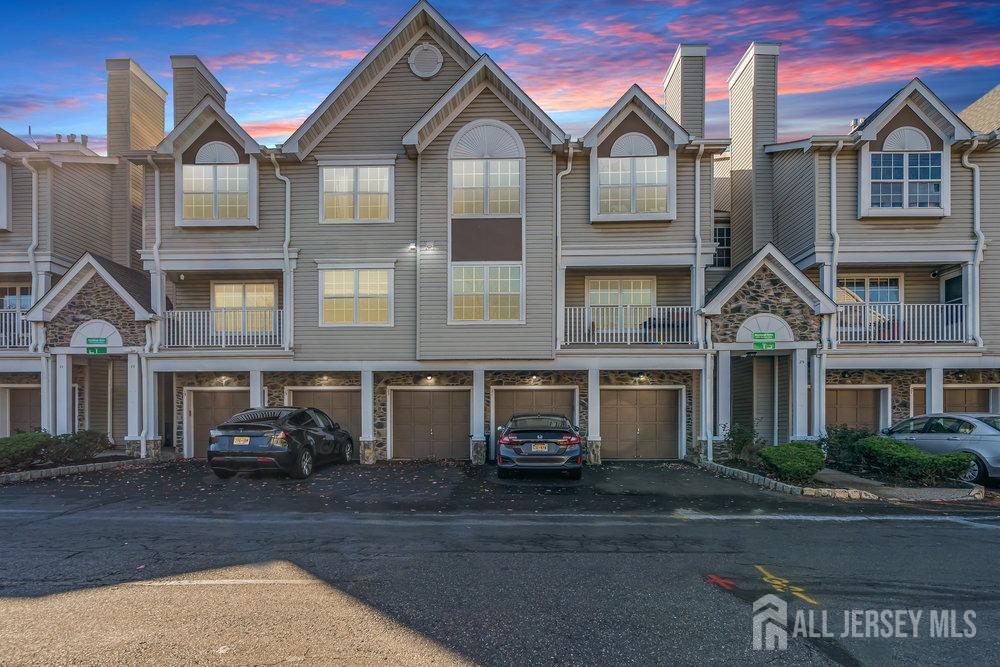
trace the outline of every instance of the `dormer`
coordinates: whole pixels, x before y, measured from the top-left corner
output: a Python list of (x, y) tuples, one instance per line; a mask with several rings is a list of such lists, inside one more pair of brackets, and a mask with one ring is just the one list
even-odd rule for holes
[(157, 153), (174, 156), (174, 181), (175, 225), (181, 227), (258, 227), (258, 158), (262, 149), (212, 96), (205, 96), (157, 147)]
[(941, 218), (951, 215), (951, 146), (972, 137), (972, 132), (920, 79), (914, 79), (855, 129), (853, 135), (860, 145), (859, 155), (858, 218)]
[(591, 223), (612, 222), (671, 221), (676, 219), (677, 149), (690, 142), (690, 136), (670, 115), (637, 85), (633, 85), (583, 138), (584, 147), (590, 151)]

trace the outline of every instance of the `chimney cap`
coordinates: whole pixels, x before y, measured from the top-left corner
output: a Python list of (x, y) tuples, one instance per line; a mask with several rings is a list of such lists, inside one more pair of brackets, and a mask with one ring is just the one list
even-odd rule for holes
[(662, 87), (665, 88), (668, 82), (673, 76), (683, 57), (707, 57), (707, 52), (708, 44), (701, 42), (691, 42), (689, 43), (679, 43), (675, 51), (662, 83)]
[(208, 82), (222, 98), (224, 102), (228, 94), (227, 90), (198, 56), (194, 55), (170, 55), (171, 66), (173, 70), (179, 69), (190, 68), (197, 70)]
[(156, 94), (165, 101), (167, 96), (167, 91), (154, 80), (137, 62), (130, 58), (109, 58), (105, 60), (107, 72), (127, 70), (138, 77), (142, 81)]
[(780, 42), (772, 41), (754, 41), (749, 46), (739, 62), (730, 75), (727, 81), (728, 86), (731, 87), (735, 81), (750, 62), (757, 56), (778, 56), (780, 51)]

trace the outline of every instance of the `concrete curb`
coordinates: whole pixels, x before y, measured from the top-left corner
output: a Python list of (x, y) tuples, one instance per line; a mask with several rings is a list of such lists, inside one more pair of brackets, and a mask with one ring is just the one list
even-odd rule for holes
[(5, 484), (46, 479), (88, 472), (105, 470), (136, 462), (135, 458), (122, 460), (65, 466), (43, 469), (22, 471), (0, 474), (0, 484)]
[(772, 490), (791, 495), (814, 495), (805, 493), (803, 487), (781, 482), (758, 474), (708, 461), (699, 461), (697, 465), (710, 471), (726, 477), (743, 481)]

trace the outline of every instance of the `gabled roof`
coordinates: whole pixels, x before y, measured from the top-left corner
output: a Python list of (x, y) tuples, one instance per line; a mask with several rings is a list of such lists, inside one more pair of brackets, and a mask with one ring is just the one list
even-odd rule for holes
[(583, 137), (583, 145), (587, 148), (595, 148), (599, 142), (601, 133), (623, 114), (628, 112), (630, 104), (635, 104), (637, 108), (643, 112), (649, 122), (662, 133), (673, 138), (667, 142), (679, 147), (692, 141), (689, 133), (658, 104), (637, 84), (633, 84), (626, 92), (597, 122)]
[(449, 51), (465, 69), (480, 59), (480, 54), (440, 13), (425, 0), (420, 0), (407, 13), (349, 73), (289, 138), (282, 146), (282, 153), (294, 153), (301, 159), (312, 150), (363, 97), (406, 52), (408, 45), (428, 28), (432, 28), (441, 34)]
[(991, 90), (975, 101), (958, 114), (975, 132), (989, 133), (1000, 128), (1000, 83)]
[(487, 55), (483, 55), (417, 122), (404, 136), (402, 143), (409, 149), (419, 153), (485, 88), (492, 89), (509, 108), (549, 147), (565, 142), (570, 137)]
[(727, 276), (706, 295), (706, 303), (702, 310), (704, 315), (719, 315), (723, 307), (761, 267), (766, 266), (782, 279), (802, 300), (813, 308), (815, 314), (831, 314), (837, 312), (836, 303), (824, 293), (800, 270), (792, 263), (772, 244), (768, 243), (754, 254), (733, 267)]
[(883, 125), (909, 100), (916, 100), (918, 108), (940, 129), (944, 130), (945, 123), (951, 126), (950, 137), (954, 142), (972, 138), (973, 132), (958, 115), (954, 112), (927, 86), (918, 78), (914, 78), (905, 86), (899, 90), (863, 121), (855, 130), (853, 134), (863, 140), (873, 140)]
[(147, 273), (127, 267), (101, 256), (84, 253), (57, 282), (51, 289), (36, 302), (26, 314), (26, 319), (30, 321), (50, 321), (58, 310), (46, 312), (52, 304), (62, 297), (67, 303), (89, 278), (86, 274), (89, 270), (100, 276), (129, 306), (134, 311), (136, 321), (147, 321), (155, 318), (152, 307), (150, 278)]
[(34, 151), (35, 149), (21, 139), (1, 128), (0, 129), (0, 149), (13, 152), (23, 152)]
[(261, 147), (240, 125), (230, 113), (215, 99), (207, 94), (174, 128), (158, 145), (155, 149), (156, 153), (169, 155), (181, 152), (210, 125), (216, 119), (232, 136), (243, 144), (244, 149), (247, 153), (256, 154), (261, 152)]

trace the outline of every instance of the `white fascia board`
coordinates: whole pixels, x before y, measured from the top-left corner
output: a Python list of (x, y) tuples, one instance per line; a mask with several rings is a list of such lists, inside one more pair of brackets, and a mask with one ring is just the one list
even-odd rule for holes
[(780, 44), (776, 42), (758, 42), (754, 41), (748, 48), (730, 75), (727, 80), (727, 86), (731, 88), (734, 82), (755, 56), (760, 55), (765, 55), (778, 56), (780, 51)]
[(670, 128), (674, 134), (674, 146), (680, 146), (691, 142), (691, 135), (659, 105), (637, 84), (633, 84), (629, 89), (597, 122), (583, 137), (583, 147), (590, 149), (595, 148), (599, 142), (599, 137), (604, 130), (624, 109), (628, 104), (634, 100), (654, 117), (660, 120)]
[[(879, 130), (904, 106), (908, 104), (908, 98), (913, 92), (917, 92), (929, 102), (954, 128), (954, 141), (962, 141), (972, 138), (975, 134), (930, 88), (919, 79), (915, 78), (891, 98), (889, 102), (876, 117), (867, 121), (865, 127), (859, 134), (860, 139), (870, 141), (875, 139)], [(931, 127), (940, 134), (940, 129), (919, 110), (911, 105), (915, 112)]]
[(171, 155), (178, 154), (184, 150), (187, 146), (175, 146), (175, 141), (207, 110), (212, 110), (230, 133), (243, 143), (245, 152), (258, 155), (261, 151), (261, 147), (219, 103), (212, 97), (206, 96), (185, 117), (159, 144), (156, 148), (157, 154)]
[[(59, 298), (61, 294), (73, 280), (85, 270), (91, 269), (104, 280), (133, 311), (138, 322), (153, 319), (154, 315), (141, 306), (100, 264), (93, 259), (90, 253), (86, 253), (68, 270), (48, 292), (28, 310), (24, 317), (29, 321), (37, 322), (46, 321), (52, 318), (45, 315), (45, 309)], [(78, 291), (82, 287), (82, 283), (74, 292)]]

